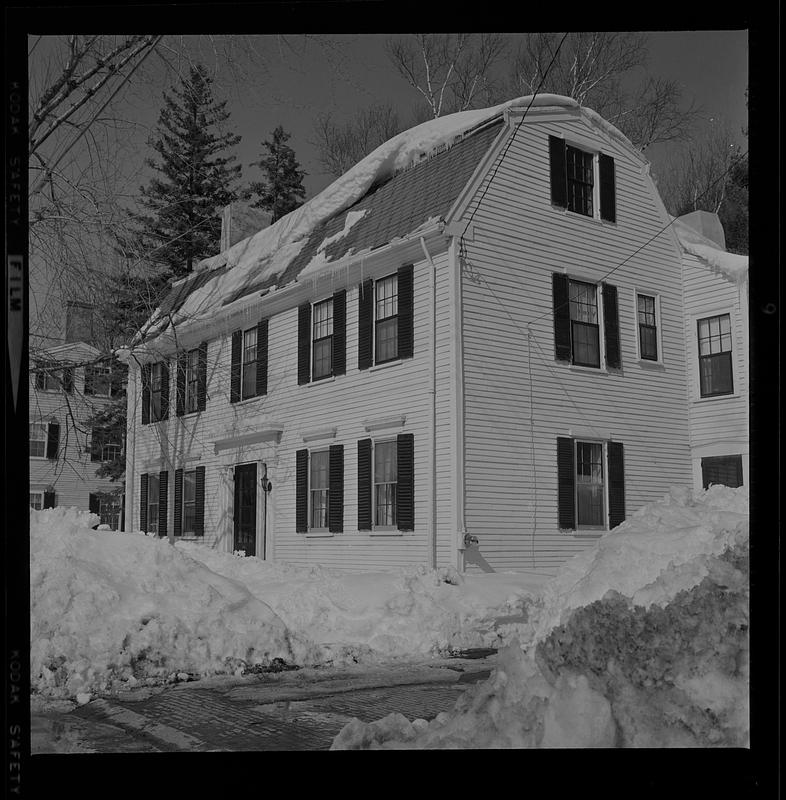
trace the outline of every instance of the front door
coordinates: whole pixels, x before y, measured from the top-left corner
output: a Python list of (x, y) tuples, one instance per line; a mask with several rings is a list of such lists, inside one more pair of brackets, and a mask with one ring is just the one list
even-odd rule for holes
[(256, 464), (235, 465), (234, 472), (234, 549), (245, 551), (246, 556), (256, 556), (256, 528), (257, 468)]

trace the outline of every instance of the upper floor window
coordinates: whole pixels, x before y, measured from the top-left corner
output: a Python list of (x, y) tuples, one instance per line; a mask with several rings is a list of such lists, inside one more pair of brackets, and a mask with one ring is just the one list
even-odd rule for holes
[(612, 222), (616, 222), (616, 180), (614, 159), (609, 155), (567, 144), (563, 137), (549, 136), (550, 177), (551, 199), (552, 204), (576, 213)]
[(593, 154), (571, 146), (566, 146), (567, 208), (572, 211), (593, 217), (593, 191), (594, 183), (593, 174), (594, 170), (593, 161)]
[(168, 419), (169, 403), (169, 367), (166, 361), (144, 364), (142, 368), (142, 424)]
[(332, 375), (333, 369), (332, 361), (333, 343), (333, 298), (329, 299), (313, 305), (312, 364), (312, 376), (314, 380)]
[(48, 425), (45, 423), (29, 423), (30, 457), (41, 458), (46, 457), (46, 453), (48, 434)]
[(376, 282), (375, 289), (375, 363), (380, 363), (398, 358), (398, 275), (392, 275)]
[(87, 395), (106, 397), (110, 396), (111, 390), (111, 366), (106, 363), (96, 363), (85, 366), (85, 376), (84, 393)]
[(731, 322), (729, 313), (697, 320), (698, 333), (700, 397), (708, 397), (733, 393), (732, 346)]
[(185, 412), (190, 413), (198, 410), (198, 394), (200, 373), (199, 368), (199, 348), (188, 351), (186, 358), (185, 393)]
[(47, 391), (59, 390), (61, 387), (61, 379), (59, 371), (56, 367), (56, 362), (49, 362), (39, 366), (36, 370), (36, 388)]
[(655, 297), (641, 294), (637, 294), (637, 311), (639, 335), (639, 350), (641, 359), (658, 361), (658, 338)]
[(310, 452), (309, 479), (310, 511), (310, 517), (309, 528), (314, 529), (326, 529), (328, 525), (329, 472), (329, 451)]
[(110, 436), (104, 431), (95, 427), (91, 433), (91, 441), (90, 445), (91, 461), (113, 461), (119, 458), (121, 453), (121, 445), (117, 442), (111, 441)]
[(256, 395), (257, 344), (257, 329), (255, 327), (243, 332), (242, 367), (241, 398), (245, 399)]
[(163, 404), (164, 366), (162, 361), (151, 365), (151, 376), (150, 389), (151, 404), (150, 406), (151, 418), (153, 421), (162, 419)]
[(600, 339), (598, 317), (597, 290), (595, 285), (571, 280), (569, 284), (571, 330), (572, 363), (579, 365), (595, 367), (600, 367)]

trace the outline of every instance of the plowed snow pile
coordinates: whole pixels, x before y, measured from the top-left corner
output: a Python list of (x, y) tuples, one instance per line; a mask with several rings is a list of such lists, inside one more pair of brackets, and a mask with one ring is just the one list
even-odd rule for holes
[(642, 508), (623, 524), (600, 539), (594, 547), (572, 559), (545, 588), (543, 610), (534, 638), (524, 646), (515, 643), (500, 652), (497, 667), (488, 680), (466, 691), (452, 711), (427, 722), (393, 714), (373, 723), (350, 722), (337, 736), (332, 749), (748, 746), (748, 696), (748, 511), (746, 490), (718, 486), (696, 494), (675, 490), (662, 501)]
[(31, 679), (33, 691), (51, 698), (75, 698), (86, 701), (92, 695), (134, 686), (138, 682), (151, 683), (268, 667), (277, 658), (291, 665), (334, 664), (420, 658), (445, 650), (502, 645), (514, 635), (528, 640), (533, 632), (532, 611), (545, 578), (539, 575), (497, 574), (464, 578), (451, 569), (412, 568), (392, 573), (351, 573), (319, 567), (309, 568), (222, 553), (200, 544), (169, 542), (141, 534), (91, 530), (98, 517), (73, 509), (31, 511)]

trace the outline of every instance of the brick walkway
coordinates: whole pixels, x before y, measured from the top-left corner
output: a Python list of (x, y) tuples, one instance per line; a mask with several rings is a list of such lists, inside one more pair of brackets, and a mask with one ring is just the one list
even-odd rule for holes
[[(327, 750), (342, 727), (354, 718), (367, 722), (379, 719), (392, 712), (400, 712), (408, 718), (433, 719), (438, 713), (452, 709), (458, 697), (470, 684), (487, 676), (490, 671), (479, 665), (472, 671), (458, 672), (447, 669), (433, 670), (428, 682), (359, 688), (321, 683), (271, 686), (262, 682), (231, 688), (200, 688), (198, 683), (173, 687), (141, 700), (114, 698), (96, 700), (74, 710), (66, 716), (102, 727), (101, 752), (128, 752), (132, 745), (139, 750), (190, 751)], [(106, 732), (120, 731), (117, 750)]]

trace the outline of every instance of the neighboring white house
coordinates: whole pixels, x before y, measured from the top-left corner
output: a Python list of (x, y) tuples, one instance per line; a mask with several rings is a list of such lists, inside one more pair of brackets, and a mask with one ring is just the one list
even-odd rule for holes
[(723, 229), (717, 215), (702, 210), (679, 217), (673, 225), (684, 252), (683, 263), (686, 353), (687, 357), (691, 453), (694, 488), (705, 488), (714, 482), (739, 487), (749, 481), (748, 317), (748, 256), (726, 253)]
[(117, 457), (122, 451), (122, 442), (109, 442), (92, 435), (88, 421), (100, 408), (108, 403), (113, 393), (109, 367), (102, 362), (98, 350), (85, 342), (71, 342), (38, 351), (30, 372), (29, 429), (30, 506), (37, 509), (59, 506), (75, 506), (95, 513), (114, 530), (120, 529), (122, 522), (122, 502), (118, 493), (118, 484), (95, 475), (102, 461)]
[(681, 249), (649, 174), (647, 161), (616, 128), (569, 98), (543, 95), (429, 121), (385, 143), (303, 207), (196, 267), (196, 271), (178, 283), (122, 357), (129, 364), (126, 526), (267, 558), (356, 570), (389, 569), (422, 563), (471, 570), (537, 570), (550, 573), (644, 503), (692, 480)]

